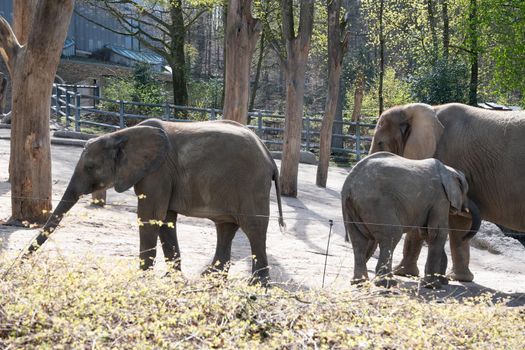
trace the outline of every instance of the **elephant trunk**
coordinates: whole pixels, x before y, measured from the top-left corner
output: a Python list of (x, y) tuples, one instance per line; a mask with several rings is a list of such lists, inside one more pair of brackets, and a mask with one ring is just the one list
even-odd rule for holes
[(76, 203), (80, 197), (70, 184), (66, 190), (62, 198), (50, 217), (48, 219), (41, 233), (37, 236), (36, 241), (33, 242), (28, 249), (27, 253), (25, 255), (27, 256), (31, 254), (35, 251), (47, 240), (49, 236), (55, 229), (59, 224), (64, 216)]
[(467, 207), (469, 210), (471, 215), (472, 221), (472, 223), (468, 234), (463, 237), (463, 240), (468, 240), (475, 236), (475, 235), (478, 231), (481, 225), (481, 218), (479, 210), (477, 206), (472, 200), (468, 200)]

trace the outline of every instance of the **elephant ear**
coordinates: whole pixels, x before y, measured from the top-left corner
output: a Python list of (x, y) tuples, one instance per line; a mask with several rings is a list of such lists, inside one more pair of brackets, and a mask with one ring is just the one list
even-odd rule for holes
[(168, 153), (169, 143), (167, 136), (163, 129), (147, 126), (135, 126), (115, 133), (113, 137), (114, 139), (116, 172), (115, 173), (115, 182), (114, 187), (117, 192), (121, 192), (125, 191), (140, 181), (145, 175), (158, 169), (163, 162)]
[(407, 117), (407, 123), (400, 125), (401, 132), (405, 143), (403, 153), (403, 157), (411, 159), (421, 159), (432, 158), (436, 151), (437, 144), (443, 132), (444, 128), (438, 119), (436, 113), (432, 107), (426, 104), (417, 103), (411, 104), (405, 106), (403, 111)]
[(467, 198), (468, 186), (465, 176), (462, 172), (449, 167), (439, 163), (439, 172), (441, 179), (442, 184), (446, 194), (451, 206), (451, 212), (454, 214), (458, 214), (462, 213), (465, 208)]

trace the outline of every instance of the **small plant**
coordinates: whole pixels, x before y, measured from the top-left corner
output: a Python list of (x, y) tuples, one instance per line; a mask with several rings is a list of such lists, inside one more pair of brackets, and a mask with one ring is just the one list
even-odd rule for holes
[[(503, 302), (494, 302), (491, 294), (485, 294), (461, 301), (451, 298), (438, 301), (426, 300), (401, 290), (391, 293), (369, 286), (339, 290), (309, 290), (289, 291), (278, 286), (267, 289), (248, 285), (246, 280), (226, 279), (222, 276), (188, 280), (176, 272), (165, 278), (154, 272), (137, 272), (137, 261), (94, 258), (74, 258), (42, 254), (36, 259), (28, 260), (14, 267), (0, 283), (0, 348), (225, 348), (229, 349), (248, 348), (274, 349), (279, 348), (422, 348), (443, 349), (448, 348), (521, 349), (525, 341), (525, 314), (523, 308), (508, 308)], [(0, 271), (4, 271), (12, 262), (5, 257), (0, 259)]]

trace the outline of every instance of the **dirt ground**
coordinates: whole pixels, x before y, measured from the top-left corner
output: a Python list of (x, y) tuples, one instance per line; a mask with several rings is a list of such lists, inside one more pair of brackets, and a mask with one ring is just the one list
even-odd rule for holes
[[(344, 227), (342, 223), (340, 200), (340, 190), (349, 169), (330, 167), (327, 189), (315, 187), (316, 166), (301, 164), (299, 172), (299, 190), (297, 198), (283, 198), (283, 209), (287, 228), (285, 233), (280, 232), (277, 221), (277, 208), (274, 188), (272, 188), (271, 218), (268, 232), (267, 247), (272, 280), (306, 288), (320, 288), (322, 284), (326, 245), (330, 228), (329, 220), (333, 220), (333, 226), (325, 279), (325, 288), (341, 288), (349, 285), (352, 276), (353, 258), (351, 245), (344, 242)], [(83, 198), (72, 210), (41, 251), (55, 252), (67, 261), (68, 256), (99, 256), (133, 260), (138, 266), (138, 226), (136, 222), (136, 198), (132, 191), (119, 194), (112, 190), (108, 190), (108, 206), (100, 208), (91, 205), (88, 197)], [(509, 297), (512, 305), (525, 305), (525, 249), (518, 241), (503, 237), (491, 224), (485, 223), (476, 245), (484, 249), (472, 248), (470, 266), (475, 276), (474, 283), (463, 283), (453, 282), (442, 290), (430, 294), (439, 297), (450, 296), (459, 297), (478, 294), (484, 291), (496, 292), (499, 297)], [(196, 278), (213, 256), (216, 239), (214, 225), (208, 220), (180, 216), (177, 226), (182, 258), (182, 271), (189, 278)], [(53, 171), (53, 198), (55, 206), (65, 189), (82, 149), (78, 147), (52, 145)], [(38, 229), (22, 229), (14, 227), (0, 226), (1, 251), (13, 258), (26, 246), (37, 233)], [(0, 219), (8, 219), (10, 212), (10, 186), (7, 181), (8, 173), (9, 141), (0, 139)], [(234, 240), (232, 254), (233, 262), (229, 276), (248, 277), (250, 269), (250, 253), (248, 241), (240, 230)], [(399, 278), (415, 293), (430, 293), (417, 288), (417, 281)], [(367, 265), (371, 274), (375, 269), (377, 253)], [(402, 241), (395, 251), (394, 262), (400, 261)], [(421, 272), (426, 258), (425, 248), (419, 262)], [(160, 274), (165, 269), (164, 262), (158, 262), (156, 269)], [(160, 250), (156, 256), (163, 256)]]

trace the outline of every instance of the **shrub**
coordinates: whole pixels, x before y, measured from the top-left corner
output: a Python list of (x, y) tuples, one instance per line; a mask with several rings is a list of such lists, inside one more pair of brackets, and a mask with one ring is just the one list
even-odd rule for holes
[(440, 58), (435, 64), (421, 67), (412, 78), (410, 83), (412, 97), (417, 101), (432, 104), (440, 104), (454, 102), (467, 103), (469, 90), (469, 73), (467, 65), (460, 61), (444, 60)]

